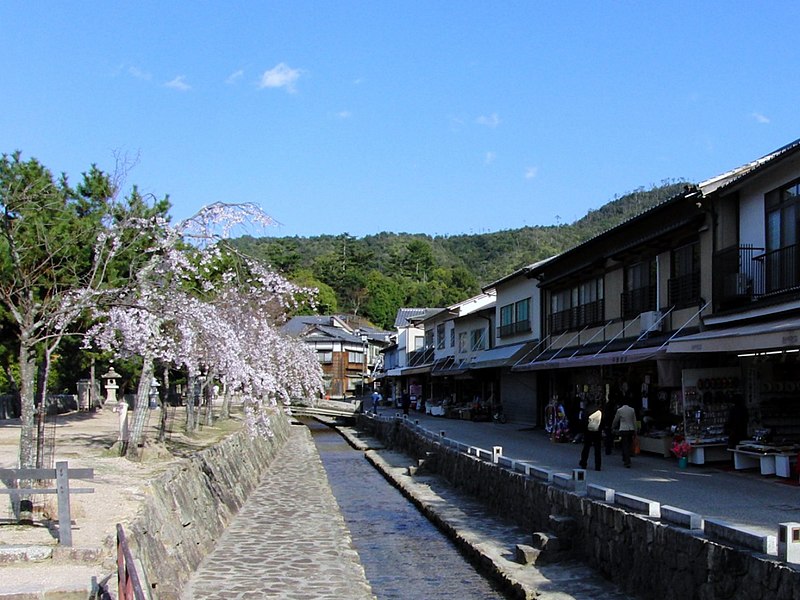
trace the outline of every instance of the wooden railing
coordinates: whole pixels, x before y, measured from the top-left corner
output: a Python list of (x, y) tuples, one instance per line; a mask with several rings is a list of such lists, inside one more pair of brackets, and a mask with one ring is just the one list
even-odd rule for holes
[(136, 565), (129, 547), (127, 541), (123, 528), (121, 524), (117, 524), (116, 528), (117, 534), (117, 562), (118, 600), (149, 600), (146, 595), (136, 568)]
[[(93, 479), (94, 475), (93, 469), (89, 468), (77, 469), (68, 469), (68, 462), (58, 462), (55, 469), (26, 468), (10, 469), (0, 469), (0, 478), (4, 481), (13, 482), (8, 488), (0, 489), (0, 493), (18, 497), (42, 494), (57, 494), (59, 524), (58, 531), (60, 544), (68, 547), (72, 546), (70, 499), (70, 494), (81, 493), (92, 493), (95, 489), (87, 488), (70, 488), (69, 479)], [(19, 481), (38, 481), (41, 480), (55, 480), (56, 488), (18, 487)]]

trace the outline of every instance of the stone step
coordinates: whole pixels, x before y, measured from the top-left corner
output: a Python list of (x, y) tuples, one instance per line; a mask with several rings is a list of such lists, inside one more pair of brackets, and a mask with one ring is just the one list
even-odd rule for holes
[(0, 546), (0, 565), (50, 561), (62, 563), (64, 562), (78, 564), (94, 564), (100, 562), (104, 556), (104, 550), (100, 548), (89, 548), (67, 547), (48, 545), (17, 545), (15, 546)]
[(76, 564), (63, 564), (54, 561), (43, 574), (40, 563), (16, 563), (3, 566), (0, 581), (0, 600), (86, 600), (96, 587), (96, 582), (108, 577), (113, 580), (113, 590), (116, 590), (116, 576), (98, 565)]

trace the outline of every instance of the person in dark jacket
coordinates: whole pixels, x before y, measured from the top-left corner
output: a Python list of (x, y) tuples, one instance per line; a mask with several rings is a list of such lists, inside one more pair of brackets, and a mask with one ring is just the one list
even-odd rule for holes
[(411, 402), (410, 394), (406, 391), (402, 395), (401, 405), (403, 410), (404, 415), (408, 415)]

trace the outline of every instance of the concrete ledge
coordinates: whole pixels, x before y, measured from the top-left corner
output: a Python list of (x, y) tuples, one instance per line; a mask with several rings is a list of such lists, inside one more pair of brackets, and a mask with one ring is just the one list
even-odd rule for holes
[(572, 491), (575, 487), (575, 482), (571, 475), (563, 473), (554, 473), (553, 476), (552, 482), (555, 486), (560, 488), (565, 489)]
[(587, 484), (587, 494), (589, 498), (603, 502), (610, 503), (614, 503), (615, 499), (615, 491), (614, 489), (601, 486), (594, 484)]
[(498, 456), (496, 465), (508, 468), (512, 470), (516, 470), (516, 461), (509, 458), (505, 456)]
[(530, 468), (533, 466), (523, 461), (516, 460), (514, 466), (514, 471), (525, 474), (526, 475), (530, 475)]
[(661, 518), (662, 522), (666, 522), (673, 525), (677, 525), (692, 530), (696, 530), (703, 529), (703, 520), (702, 516), (696, 513), (684, 510), (679, 508), (666, 505), (661, 505)]
[(777, 540), (776, 536), (768, 535), (763, 535), (751, 532), (721, 520), (711, 519), (705, 519), (703, 527), (706, 537), (715, 541), (726, 542), (765, 554), (777, 556)]
[(622, 506), (636, 512), (643, 513), (651, 517), (660, 517), (660, 503), (629, 494), (619, 493), (615, 493), (615, 504)]
[(550, 470), (539, 467), (532, 465), (528, 466), (528, 475), (532, 478), (547, 482), (548, 483), (552, 483), (554, 479), (554, 472)]

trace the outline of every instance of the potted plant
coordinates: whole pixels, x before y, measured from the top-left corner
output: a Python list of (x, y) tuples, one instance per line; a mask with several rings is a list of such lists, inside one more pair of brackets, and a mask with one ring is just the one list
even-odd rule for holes
[(676, 435), (673, 440), (673, 443), (671, 449), (671, 453), (675, 455), (678, 459), (678, 464), (679, 468), (686, 468), (688, 464), (688, 457), (691, 450), (691, 446), (683, 435)]

